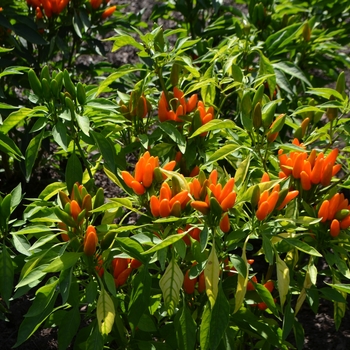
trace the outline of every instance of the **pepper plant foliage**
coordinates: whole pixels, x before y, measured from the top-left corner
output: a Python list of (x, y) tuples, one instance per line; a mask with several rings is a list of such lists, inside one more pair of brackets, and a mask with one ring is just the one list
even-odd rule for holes
[[(335, 326), (339, 328), (346, 309), (350, 275), (349, 264), (350, 225), (348, 140), (350, 107), (346, 76), (350, 63), (340, 49), (350, 45), (346, 30), (349, 8), (345, 1), (314, 2), (312, 9), (303, 2), (251, 0), (244, 11), (213, 1), (194, 2), (190, 1), (164, 2), (152, 11), (153, 27), (149, 30), (136, 14), (128, 14), (130, 21), (121, 21), (122, 8), (101, 17), (108, 5), (99, 1), (58, 2), (59, 11), (49, 12), (47, 1), (28, 1), (28, 7), (11, 0), (0, 12), (1, 40), (0, 56), (19, 64), (2, 69), (0, 144), (1, 163), (7, 185), (13, 177), (19, 182), (0, 196), (0, 317), (5, 321), (12, 303), (27, 293), (34, 295), (30, 308), (23, 318), (15, 347), (27, 341), (40, 326), (57, 327), (59, 348), (90, 349), (229, 349), (287, 349), (303, 347), (304, 334), (298, 313), (306, 302), (315, 314), (323, 298), (333, 302)], [(99, 65), (84, 72), (84, 79), (69, 65), (83, 52), (82, 39), (102, 32), (105, 25), (114, 27), (115, 33), (104, 41), (112, 44), (112, 53), (131, 45), (139, 58), (138, 63), (115, 67)], [(19, 181), (32, 182), (37, 167), (45, 166), (44, 157), (53, 161), (60, 176), (28, 199)], [(119, 190), (119, 197), (108, 196), (108, 189), (95, 184), (96, 176), (103, 172)], [(156, 20), (176, 18), (176, 28), (157, 25)], [(54, 61), (57, 44), (69, 60)], [(15, 84), (25, 81), (22, 100), (16, 93)], [(60, 47), (62, 32), (67, 33), (67, 47)], [(332, 15), (341, 8), (341, 21), (334, 22)], [(24, 24), (32, 29), (26, 34), (20, 30)], [(70, 29), (76, 40), (69, 44)], [(24, 22), (23, 13), (30, 14)]]

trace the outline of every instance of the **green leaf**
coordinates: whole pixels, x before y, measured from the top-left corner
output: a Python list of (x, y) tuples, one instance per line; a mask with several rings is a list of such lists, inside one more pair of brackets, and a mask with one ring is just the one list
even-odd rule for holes
[(87, 341), (86, 342), (86, 348), (83, 349), (90, 350), (100, 350), (104, 348), (104, 341), (103, 337), (100, 332), (98, 328), (99, 327), (95, 327), (93, 331), (88, 337)]
[(278, 288), (280, 299), (281, 308), (283, 309), (284, 302), (286, 301), (286, 297), (288, 294), (289, 289), (290, 279), (289, 269), (286, 263), (281, 259), (277, 253), (277, 251), (275, 251), (276, 260)]
[(11, 257), (4, 243), (2, 246), (2, 251), (0, 255), (0, 294), (3, 300), (6, 304), (9, 308), (9, 301), (11, 297), (13, 288), (14, 278), (14, 270)]
[(6, 103), (0, 103), (0, 109), (17, 109), (21, 107), (18, 106), (13, 106)]
[(13, 25), (13, 30), (16, 34), (24, 39), (30, 43), (40, 45), (47, 45), (48, 43), (36, 30), (29, 26), (24, 23), (21, 23), (19, 20), (17, 23)]
[(341, 101), (345, 100), (344, 99), (342, 95), (337, 91), (333, 89), (329, 88), (313, 88), (309, 90), (308, 89), (307, 93), (312, 94), (323, 97), (327, 99), (330, 99), (332, 95), (333, 96)]
[(262, 300), (268, 307), (277, 318), (278, 316), (278, 312), (273, 298), (271, 294), (268, 289), (264, 286), (258, 283), (257, 282), (254, 286), (256, 291)]
[(26, 108), (22, 108), (19, 110), (11, 113), (4, 121), (2, 125), (0, 125), (0, 130), (3, 134), (7, 134), (12, 128), (16, 126), (22, 121), (28, 117), (32, 112), (34, 110)]
[(49, 284), (47, 284), (39, 288), (36, 292), (34, 301), (28, 311), (24, 316), (25, 317), (33, 317), (38, 315), (41, 314), (50, 303), (52, 298), (53, 298), (56, 290), (56, 287), (58, 283), (58, 279), (55, 280), (55, 281)]
[(178, 311), (181, 312), (179, 319), (179, 323), (176, 328), (176, 333), (178, 344), (178, 349), (191, 350), (195, 349), (196, 341), (196, 328), (197, 330), (196, 324), (192, 316), (190, 311), (184, 302), (182, 309)]
[(26, 237), (24, 236), (20, 236), (12, 233), (13, 243), (14, 246), (17, 251), (25, 256), (29, 256), (32, 254), (29, 252), (30, 244)]
[(13, 140), (8, 137), (9, 136), (2, 134), (0, 131), (0, 150), (2, 150), (2, 151), (10, 156), (12, 156), (17, 159), (22, 159), (24, 158), (20, 150)]
[(153, 253), (164, 248), (173, 244), (179, 240), (183, 238), (182, 237), (186, 235), (188, 233), (180, 233), (182, 234), (177, 234), (171, 235), (165, 238), (162, 242), (147, 250), (142, 253), (144, 255)]
[(130, 66), (128, 65), (127, 65), (119, 67), (116, 72), (115, 72), (110, 75), (100, 83), (97, 91), (96, 95), (98, 95), (106, 90), (110, 84), (111, 84), (120, 78), (127, 74), (140, 70), (139, 68)]
[(76, 119), (79, 126), (81, 130), (85, 135), (89, 136), (90, 126), (89, 118), (87, 116), (83, 116), (76, 114), (75, 115)]
[(240, 187), (240, 186), (244, 181), (248, 172), (250, 163), (250, 156), (247, 156), (239, 165), (236, 171), (235, 176), (235, 186)]
[[(207, 84), (201, 87), (201, 94), (203, 101), (205, 105), (214, 105), (216, 90), (215, 84)], [(212, 64), (207, 70), (204, 75), (202, 79), (204, 80), (214, 78), (215, 76), (214, 64)]]
[(116, 155), (116, 151), (113, 145), (110, 141), (110, 139), (99, 133), (92, 131), (91, 132), (91, 133), (103, 158), (104, 162), (104, 166), (108, 168), (110, 171), (115, 172), (116, 168), (115, 159)]
[(221, 286), (220, 286), (214, 307), (212, 308), (210, 324), (210, 349), (217, 349), (224, 334), (229, 324), (230, 305), (223, 291)]
[(157, 126), (166, 133), (177, 145), (182, 154), (184, 154), (186, 150), (186, 142), (184, 137), (177, 129), (174, 125), (168, 122), (163, 122), (165, 123), (161, 123)]
[(178, 304), (179, 300), (179, 296), (182, 285), (183, 284), (184, 276), (181, 270), (178, 266), (174, 258), (170, 262), (168, 266), (163, 275), (159, 281), (160, 288), (161, 288), (165, 304), (165, 308), (168, 312), (169, 316), (173, 314), (175, 309)]
[(272, 66), (276, 69), (283, 71), (283, 72), (304, 82), (309, 86), (311, 87), (312, 85), (307, 78), (303, 72), (298, 66), (293, 63), (289, 61), (281, 61), (279, 62), (273, 63)]
[(58, 349), (61, 350), (67, 349), (77, 332), (80, 326), (81, 320), (80, 313), (78, 307), (74, 306), (70, 311), (64, 311), (64, 316), (61, 321), (59, 325), (58, 334)]
[(280, 52), (285, 49), (285, 46), (295, 38), (298, 31), (302, 30), (303, 24), (297, 23), (286, 27), (281, 30), (277, 32), (275, 32), (266, 39), (265, 44), (266, 49), (269, 54), (268, 56), (270, 57), (278, 52)]
[(81, 162), (75, 153), (72, 153), (68, 160), (65, 173), (65, 176), (67, 187), (68, 192), (71, 193), (74, 185), (77, 181), (80, 185), (82, 183), (83, 173)]
[(49, 242), (55, 238), (58, 236), (56, 235), (60, 235), (60, 233), (54, 234), (51, 233), (51, 234), (39, 237), (39, 239), (30, 247), (29, 251), (33, 251)]
[(350, 294), (350, 284), (339, 284), (341, 283), (333, 284), (325, 282), (324, 282), (325, 283), (331, 287), (335, 289), (345, 293)]
[(97, 307), (96, 312), (100, 333), (103, 335), (108, 335), (111, 331), (114, 323), (115, 317), (115, 310), (113, 301), (104, 288), (103, 288), (99, 296), (97, 303)]
[(40, 234), (48, 233), (52, 232), (50, 228), (48, 226), (42, 225), (34, 225), (32, 226), (28, 226), (28, 227), (18, 231), (14, 234), (18, 235), (31, 234), (33, 235), (36, 234)]
[[(39, 314), (35, 316), (31, 317), (25, 317), (23, 321), (20, 326), (18, 333), (17, 341), (13, 348), (17, 347), (25, 341), (35, 332), (51, 313), (55, 310), (54, 305), (57, 298), (57, 292), (51, 298), (45, 309)], [(55, 308), (57, 309), (63, 307), (62, 306)]]
[(232, 153), (236, 151), (241, 147), (235, 144), (227, 144), (220, 148), (211, 155), (208, 160), (209, 163), (215, 162), (226, 157)]
[(112, 49), (112, 52), (114, 52), (125, 46), (129, 46), (127, 45), (133, 46), (138, 49), (141, 50), (145, 49), (144, 48), (144, 46), (135, 40), (132, 36), (126, 34), (113, 37), (104, 40), (113, 41), (114, 41)]
[(151, 285), (151, 278), (146, 265), (141, 270), (135, 277), (133, 280), (133, 288), (132, 288), (130, 300), (128, 308), (128, 320), (132, 330), (134, 331), (137, 326), (139, 321), (141, 317), (147, 309), (150, 301)]
[(142, 262), (143, 263), (147, 262), (143, 254), (144, 251), (142, 245), (137, 241), (131, 238), (127, 237), (117, 237), (116, 236), (115, 241), (120, 247), (124, 252)]
[(282, 239), (299, 250), (310, 255), (315, 256), (322, 257), (322, 256), (317, 250), (306, 243), (301, 241), (297, 239), (291, 238), (285, 238), (281, 237)]
[(231, 120), (227, 120), (213, 119), (206, 124), (197, 129), (191, 136), (190, 138), (192, 138), (199, 135), (204, 132), (216, 130), (221, 130), (226, 128), (228, 129), (232, 129), (236, 128), (236, 124)]
[(29, 144), (26, 150), (25, 158), (26, 174), (26, 181), (28, 182), (30, 179), (32, 170), (38, 155), (39, 151), (41, 147), (41, 143), (43, 138), (45, 129), (42, 129), (42, 131), (30, 140)]
[(48, 200), (59, 193), (60, 191), (65, 189), (66, 187), (66, 185), (64, 183), (60, 182), (56, 182), (49, 184), (39, 195), (38, 197), (43, 200), (46, 201)]
[(66, 252), (63, 255), (58, 257), (51, 262), (43, 271), (44, 272), (60, 272), (60, 271), (68, 269), (74, 265), (83, 254), (84, 253)]
[(61, 146), (63, 150), (67, 151), (68, 145), (67, 139), (68, 140), (67, 136), (68, 132), (66, 127), (64, 126), (66, 125), (59, 120), (58, 121), (54, 126), (52, 131), (52, 135), (56, 143), (60, 146)]
[(276, 86), (276, 77), (274, 69), (270, 62), (268, 58), (266, 57), (261, 53), (260, 54), (260, 59), (259, 76), (263, 76), (265, 75), (267, 76), (266, 81), (267, 81), (270, 95), (271, 100), (272, 99)]
[(218, 288), (220, 269), (219, 261), (216, 253), (215, 246), (216, 245), (213, 245), (210, 252), (204, 272), (206, 289), (206, 293), (207, 295), (212, 308), (213, 308), (214, 305), (217, 297), (218, 292)]
[(210, 305), (208, 302), (205, 306), (202, 316), (200, 328), (200, 346), (202, 350), (209, 350), (210, 348), (210, 341), (209, 343), (210, 333), (211, 313)]

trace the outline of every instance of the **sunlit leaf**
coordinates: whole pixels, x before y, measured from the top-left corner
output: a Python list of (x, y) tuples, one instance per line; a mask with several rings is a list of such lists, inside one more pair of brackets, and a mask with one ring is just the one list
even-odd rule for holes
[(97, 301), (97, 307), (96, 312), (100, 333), (103, 335), (108, 335), (111, 331), (114, 323), (115, 317), (115, 311), (114, 304), (111, 298), (104, 288), (102, 288), (99, 297)]
[(169, 315), (173, 314), (176, 307), (178, 305), (180, 292), (183, 282), (184, 276), (181, 270), (174, 259), (172, 259), (160, 280), (159, 285), (162, 291), (163, 296), (166, 309)]

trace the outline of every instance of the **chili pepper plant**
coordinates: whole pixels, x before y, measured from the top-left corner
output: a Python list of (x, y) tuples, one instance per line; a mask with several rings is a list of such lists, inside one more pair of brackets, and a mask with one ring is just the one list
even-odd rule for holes
[[(0, 222), (1, 234), (0, 274), (1, 316), (5, 320), (13, 301), (29, 293), (35, 295), (18, 331), (16, 347), (26, 342), (39, 327), (58, 327), (58, 348), (91, 349), (253, 349), (302, 349), (304, 334), (298, 313), (307, 303), (315, 314), (323, 299), (333, 301), (335, 325), (338, 329), (346, 311), (350, 276), (349, 263), (350, 215), (349, 192), (349, 92), (346, 81), (347, 59), (343, 57), (338, 45), (349, 45), (342, 30), (329, 33), (334, 22), (316, 5), (306, 14), (302, 3), (288, 12), (283, 1), (251, 1), (245, 11), (211, 2), (181, 1), (154, 8), (152, 20), (171, 17), (177, 11), (185, 16), (173, 29), (154, 24), (150, 30), (121, 24), (115, 8), (100, 1), (34, 1), (28, 1), (29, 12), (37, 17), (32, 24), (44, 29), (45, 40), (53, 39), (66, 23), (73, 20), (74, 36), (81, 39), (79, 28), (92, 37), (105, 26), (99, 21), (107, 19), (116, 30), (108, 39), (114, 52), (131, 45), (137, 52), (139, 63), (92, 72), (86, 82), (70, 64), (51, 62), (54, 50), (42, 61), (40, 43), (33, 49), (38, 56), (0, 73), (0, 77), (20, 75), (28, 83), (24, 85), (25, 105), (1, 101), (0, 149), (2, 166), (8, 177), (16, 169), (21, 169), (25, 181), (31, 181), (35, 168), (39, 166), (45, 141), (53, 145), (48, 156), (59, 160), (60, 177), (53, 180), (33, 198), (27, 198), (19, 184), (0, 197)], [(19, 50), (18, 26), (12, 25), (0, 53), (4, 57)], [(96, 185), (96, 175), (103, 172), (120, 191), (120, 197), (107, 197), (105, 187)], [(14, 12), (20, 17), (24, 8), (15, 1), (1, 15), (0, 20)], [(77, 56), (77, 46), (62, 49), (71, 64)], [(315, 67), (332, 80), (331, 88), (313, 74)], [(322, 64), (326, 53), (333, 56), (332, 68)], [(85, 27), (84, 16), (99, 19), (90, 27)], [(4, 86), (11, 96), (13, 91), (8, 79)], [(18, 131), (27, 137), (26, 145), (18, 136)], [(334, 35), (338, 44), (330, 44)], [(103, 73), (103, 79), (93, 79)]]

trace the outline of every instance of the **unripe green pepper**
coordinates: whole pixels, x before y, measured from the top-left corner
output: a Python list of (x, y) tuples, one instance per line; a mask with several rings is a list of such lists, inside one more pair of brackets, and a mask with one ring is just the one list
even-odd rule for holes
[(42, 85), (35, 72), (33, 71), (35, 70), (30, 69), (28, 73), (28, 78), (31, 88), (36, 96), (41, 97), (43, 96), (42, 91)]
[(70, 109), (72, 119), (75, 119), (75, 106), (72, 100), (67, 96), (65, 98), (65, 103), (66, 107), (68, 107), (69, 111)]
[(68, 226), (71, 227), (76, 227), (77, 225), (73, 218), (71, 217), (70, 213), (65, 212), (67, 211), (62, 211), (60, 208), (56, 207), (55, 206), (54, 211), (55, 215), (57, 216), (59, 220), (60, 220)]
[(346, 209), (343, 209), (335, 213), (335, 219), (339, 220), (343, 220), (344, 219), (350, 214), (350, 210)]
[(346, 86), (345, 81), (345, 75), (343, 70), (339, 75), (336, 84), (336, 91), (337, 91), (344, 97), (346, 96), (345, 91)]
[(112, 231), (110, 231), (106, 233), (101, 241), (100, 245), (101, 245), (102, 250), (105, 250), (109, 248), (113, 241), (116, 235), (116, 232)]
[(85, 105), (86, 99), (86, 94), (85, 89), (82, 83), (80, 82), (78, 82), (76, 88), (77, 95), (77, 99), (80, 105)]
[(255, 108), (255, 107), (258, 102), (262, 103), (262, 101), (264, 93), (264, 88), (265, 88), (263, 84), (261, 84), (255, 93), (254, 96), (252, 104), (252, 107)]
[(64, 72), (60, 71), (56, 74), (55, 79), (57, 82), (58, 86), (58, 90), (61, 92), (63, 84), (63, 73)]
[(94, 197), (93, 205), (93, 209), (95, 209), (103, 205), (104, 203), (104, 192), (103, 188), (99, 187), (97, 191), (95, 196)]
[(178, 85), (179, 77), (180, 70), (181, 66), (175, 62), (174, 62), (172, 66), (170, 77), (170, 80), (171, 84), (173, 87)]
[(74, 100), (76, 99), (76, 90), (74, 85), (71, 79), (67, 70), (65, 69), (63, 73), (63, 75), (64, 85), (67, 91), (71, 96), (73, 101)]
[(255, 106), (254, 108), (253, 115), (253, 125), (255, 129), (256, 130), (257, 130), (261, 127), (262, 123), (262, 116), (261, 105), (259, 101)]
[(260, 197), (260, 193), (261, 193), (259, 185), (255, 185), (253, 188), (252, 194), (251, 201), (252, 208), (256, 208), (257, 205), (259, 201)]
[(60, 97), (59, 96), (58, 84), (56, 80), (54, 79), (52, 79), (50, 84), (50, 88), (52, 95), (56, 98)]
[(44, 78), (48, 81), (49, 84), (51, 80), (51, 79), (48, 66), (46, 64), (42, 69), (40, 74), (40, 78), (41, 82)]
[(47, 102), (51, 101), (52, 96), (51, 95), (51, 90), (49, 82), (46, 78), (44, 78), (41, 80), (42, 84), (44, 98)]
[(182, 191), (181, 185), (179, 181), (178, 177), (174, 176), (172, 176), (172, 194), (173, 198), (174, 196)]

